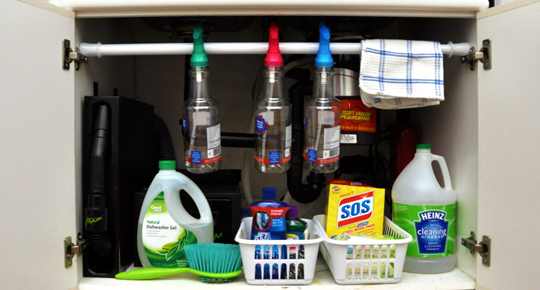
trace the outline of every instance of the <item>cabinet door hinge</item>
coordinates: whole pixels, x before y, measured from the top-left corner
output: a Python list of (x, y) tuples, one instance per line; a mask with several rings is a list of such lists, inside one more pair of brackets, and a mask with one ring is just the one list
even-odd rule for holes
[(482, 241), (478, 244), (475, 236), (475, 232), (473, 230), (468, 238), (462, 238), (461, 244), (469, 249), (472, 255), (475, 255), (476, 252), (478, 252), (482, 258), (482, 263), (487, 266), (490, 266), (490, 258), (491, 242), (491, 238), (488, 236), (483, 236)]
[(468, 63), (471, 70), (475, 70), (477, 61), (481, 61), (483, 64), (484, 70), (489, 70), (492, 68), (491, 57), (492, 52), (491, 49), (491, 39), (484, 39), (482, 48), (477, 52), (473, 46), (470, 50), (469, 55), (461, 57), (461, 63)]
[(78, 71), (80, 67), (80, 63), (82, 62), (86, 63), (88, 62), (88, 58), (80, 53), (78, 48), (76, 46), (74, 50), (73, 50), (70, 45), (70, 41), (66, 39), (62, 39), (62, 43), (63, 69), (65, 70), (69, 70), (70, 66), (70, 64), (73, 60), (75, 63), (75, 69)]
[(83, 250), (85, 249), (87, 244), (86, 240), (82, 239), (82, 235), (83, 234), (79, 233), (77, 239), (77, 244), (73, 244), (72, 239), (71, 237), (66, 237), (64, 241), (64, 248), (65, 264), (65, 268), (67, 268), (71, 267), (73, 263), (72, 260), (75, 255), (80, 256), (81, 255)]

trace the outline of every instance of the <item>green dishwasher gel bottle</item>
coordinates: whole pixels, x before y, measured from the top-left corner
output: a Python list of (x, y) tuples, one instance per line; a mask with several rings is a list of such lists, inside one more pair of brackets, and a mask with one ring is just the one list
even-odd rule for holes
[(286, 215), (286, 232), (287, 240), (304, 240), (308, 238), (307, 227), (307, 223), (299, 218), (298, 217), (298, 210), (297, 206), (290, 206), (289, 210)]
[[(427, 144), (418, 144), (416, 153), (413, 159), (404, 169), (396, 180), (392, 188), (393, 208), (393, 220), (400, 227), (412, 235), (413, 240), (408, 246), (404, 267), (404, 271), (418, 273), (441, 273), (451, 271), (456, 265), (455, 246), (456, 222), (456, 194), (452, 188), (449, 172), (444, 157), (431, 154), (431, 146)], [(444, 188), (440, 186), (433, 171), (432, 166), (433, 161), (439, 162), (444, 181)]]
[[(138, 223), (137, 242), (137, 249), (142, 264), (145, 268), (152, 267), (184, 267), (188, 265), (183, 248), (188, 244), (213, 242), (213, 219), (209, 205), (202, 191), (187, 177), (176, 171), (176, 161), (159, 161), (159, 171), (150, 185), (143, 203)], [(184, 208), (180, 200), (180, 190), (186, 191), (194, 200), (200, 214), (200, 219), (193, 218)]]

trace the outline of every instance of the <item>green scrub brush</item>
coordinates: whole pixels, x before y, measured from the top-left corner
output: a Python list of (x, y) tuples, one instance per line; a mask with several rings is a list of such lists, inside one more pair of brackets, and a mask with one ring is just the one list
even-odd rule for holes
[(127, 272), (119, 273), (115, 276), (117, 279), (130, 280), (148, 280), (183, 273), (191, 273), (201, 276), (201, 281), (209, 283), (221, 283), (231, 281), (231, 277), (236, 277), (242, 273), (241, 264), (241, 257), (239, 245), (213, 243), (205, 243), (188, 245), (184, 247), (186, 258), (190, 267), (180, 268), (150, 268), (138, 269)]

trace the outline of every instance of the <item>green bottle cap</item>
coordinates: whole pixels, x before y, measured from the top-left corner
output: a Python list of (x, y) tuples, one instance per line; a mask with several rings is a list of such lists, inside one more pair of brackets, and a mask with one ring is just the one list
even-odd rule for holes
[(417, 144), (416, 147), (416, 149), (431, 149), (431, 145), (429, 144)]
[(193, 51), (192, 56), (190, 62), (191, 67), (204, 67), (208, 66), (208, 59), (204, 49), (203, 36), (203, 29), (201, 25), (199, 24), (193, 31)]
[(176, 161), (174, 160), (160, 160), (159, 163), (159, 170), (176, 170)]

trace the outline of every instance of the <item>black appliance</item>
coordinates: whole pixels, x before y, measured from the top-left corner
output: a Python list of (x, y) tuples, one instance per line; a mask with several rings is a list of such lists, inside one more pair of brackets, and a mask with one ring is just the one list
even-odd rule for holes
[(154, 106), (127, 98), (116, 96), (84, 97), (82, 145), (83, 159), (83, 208), (85, 212), (83, 237), (88, 238), (88, 247), (83, 253), (83, 276), (88, 277), (112, 277), (116, 274), (125, 270), (133, 263), (136, 244), (136, 236), (132, 224), (134, 195), (136, 191), (148, 186), (157, 172), (153, 124)]

